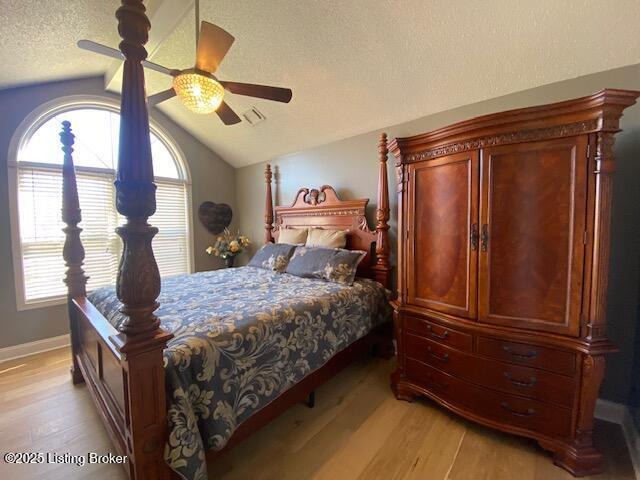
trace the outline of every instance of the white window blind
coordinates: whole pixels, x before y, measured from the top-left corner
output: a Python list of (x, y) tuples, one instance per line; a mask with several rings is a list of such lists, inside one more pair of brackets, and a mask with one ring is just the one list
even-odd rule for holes
[(186, 186), (182, 183), (158, 180), (156, 194), (156, 213), (150, 218), (149, 222), (160, 230), (153, 240), (153, 249), (159, 268), (161, 276), (167, 276), (189, 272), (189, 254), (188, 221), (186, 204), (188, 200)]
[[(61, 218), (62, 194), (62, 154), (56, 155), (60, 151), (58, 133), (51, 123), (58, 123), (70, 115), (63, 115), (43, 124), (32, 136), (36, 141), (37, 150), (27, 142), (28, 159), (17, 162), (17, 197), (20, 251), (22, 266), (23, 301), (26, 305), (63, 297), (67, 292), (63, 280), (65, 269), (62, 253), (65, 238), (62, 229), (64, 225)], [(81, 158), (84, 149), (88, 156), (80, 159), (76, 172), (79, 198), (82, 214), (81, 237), (85, 252), (84, 270), (89, 277), (87, 288), (91, 290), (104, 285), (114, 284), (123, 244), (114, 229), (125, 221), (116, 211), (113, 163), (117, 142), (93, 142), (87, 138), (79, 138)], [(174, 176), (178, 178), (155, 178), (157, 211), (148, 221), (160, 230), (153, 241), (153, 250), (162, 276), (181, 274), (190, 272), (190, 248), (188, 208), (188, 183), (180, 177), (180, 170), (169, 149), (153, 134), (154, 167), (162, 174)], [(46, 162), (37, 162), (37, 153), (56, 147)], [(101, 122), (113, 125), (115, 112), (98, 110), (98, 114), (105, 114), (110, 117)], [(90, 110), (91, 118), (101, 118), (94, 110)]]

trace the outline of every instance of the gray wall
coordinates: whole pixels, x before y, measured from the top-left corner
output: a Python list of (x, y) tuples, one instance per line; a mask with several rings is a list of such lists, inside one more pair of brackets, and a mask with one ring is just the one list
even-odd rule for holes
[[(64, 306), (17, 311), (13, 269), (8, 201), (7, 158), (10, 140), (16, 129), (26, 116), (41, 104), (60, 97), (79, 94), (105, 96), (103, 78), (99, 77), (36, 85), (0, 91), (0, 240), (0, 333), (0, 348), (65, 334), (68, 330), (67, 314)], [(234, 169), (209, 149), (159, 112), (153, 112), (152, 117), (164, 128), (180, 147), (189, 166), (192, 182), (192, 207), (194, 214), (194, 260), (196, 270), (208, 270), (219, 266), (219, 262), (204, 252), (212, 237), (197, 220), (197, 208), (205, 200), (228, 203), (233, 207), (235, 203)]]
[[(612, 242), (608, 313), (610, 338), (620, 347), (620, 352), (610, 356), (601, 396), (617, 402), (627, 402), (630, 389), (634, 334), (636, 330), (640, 272), (640, 146), (640, 103), (628, 109), (621, 122), (623, 130), (617, 137), (616, 154), (618, 159), (613, 206)], [(277, 171), (276, 204), (290, 203), (298, 188), (304, 186), (315, 187), (325, 184), (332, 184), (344, 198), (367, 197), (375, 203), (377, 183), (377, 141), (379, 132), (372, 132), (305, 151), (273, 159), (271, 163)], [(391, 137), (414, 135), (479, 115), (564, 100), (590, 94), (605, 87), (612, 88), (640, 89), (640, 64), (543, 86), (439, 113), (398, 125), (383, 128)], [(238, 211), (242, 212), (239, 224), (242, 230), (259, 245), (263, 238), (264, 178), (264, 163), (238, 168), (236, 176)], [(392, 194), (392, 233), (396, 224), (396, 201)], [(390, 167), (389, 176), (392, 185), (395, 178)], [(370, 208), (370, 224), (373, 224)]]

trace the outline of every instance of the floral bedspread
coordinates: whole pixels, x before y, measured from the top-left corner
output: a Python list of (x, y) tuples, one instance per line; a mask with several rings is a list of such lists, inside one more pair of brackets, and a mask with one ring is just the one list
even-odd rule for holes
[[(168, 410), (169, 438), (165, 448), (165, 458), (170, 467), (187, 480), (207, 479), (205, 450), (222, 448), (239, 425), (301, 379), (326, 363), (332, 356), (363, 336), (380, 323), (390, 318), (387, 292), (378, 282), (357, 278), (353, 286), (303, 278), (253, 267), (243, 267), (164, 278), (157, 313), (163, 327), (175, 334), (164, 353)], [(114, 287), (105, 287), (92, 292), (88, 298), (115, 327), (122, 320)]]

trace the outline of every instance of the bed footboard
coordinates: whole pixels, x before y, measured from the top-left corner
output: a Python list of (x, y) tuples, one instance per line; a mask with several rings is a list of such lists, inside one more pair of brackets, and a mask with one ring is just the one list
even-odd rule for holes
[(122, 366), (122, 355), (109, 340), (110, 335), (118, 334), (106, 320), (85, 297), (79, 297), (72, 301), (70, 316), (76, 338), (73, 347), (73, 359), (74, 367), (78, 367), (95, 403), (98, 407), (98, 411), (117, 450), (119, 455), (128, 455), (126, 442), (125, 413), (125, 395), (124, 378)]
[(74, 338), (73, 346), (74, 382), (76, 377), (75, 368), (78, 368), (90, 392), (102, 420), (119, 455), (125, 455), (129, 458), (125, 466), (131, 479), (169, 479), (172, 474), (164, 460), (163, 453), (166, 436), (166, 410), (162, 353), (170, 334), (159, 334), (138, 342), (128, 342), (97, 310), (85, 296), (72, 299), (70, 315)]

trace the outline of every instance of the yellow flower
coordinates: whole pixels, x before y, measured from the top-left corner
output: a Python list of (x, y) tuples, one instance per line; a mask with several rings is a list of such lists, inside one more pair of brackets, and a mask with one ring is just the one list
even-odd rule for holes
[(234, 240), (230, 242), (229, 246), (229, 250), (234, 253), (237, 252), (240, 248), (238, 241)]
[(212, 249), (214, 248), (210, 246), (206, 249), (206, 253), (210, 255), (211, 255), (214, 249)]

